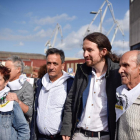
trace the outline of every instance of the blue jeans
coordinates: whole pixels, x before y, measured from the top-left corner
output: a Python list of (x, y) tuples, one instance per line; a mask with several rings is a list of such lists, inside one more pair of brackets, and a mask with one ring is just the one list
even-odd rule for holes
[(16, 102), (14, 102), (13, 106), (13, 110), (8, 112), (1, 112), (0, 110), (0, 140), (29, 140), (30, 136), (30, 134), (29, 125), (28, 125), (23, 113), (23, 112), (20, 107), (18, 103)]

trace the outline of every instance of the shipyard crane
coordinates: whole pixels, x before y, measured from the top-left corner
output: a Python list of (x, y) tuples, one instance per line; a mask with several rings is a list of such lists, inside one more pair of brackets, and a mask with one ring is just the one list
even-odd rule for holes
[[(106, 14), (108, 7), (109, 9), (113, 19), (114, 24), (113, 25), (110, 29), (108, 33), (107, 32), (107, 36), (108, 36), (112, 29), (115, 27), (115, 31), (111, 41), (111, 45), (112, 45), (118, 30), (118, 28), (124, 37), (124, 33), (120, 26), (118, 22), (115, 18), (113, 10), (113, 7), (111, 3), (107, 0), (105, 0), (99, 9), (98, 12), (95, 12), (93, 11), (89, 13), (93, 14), (97, 14), (95, 16), (87, 28), (87, 29), (84, 36), (85, 36), (90, 32), (90, 28), (93, 23), (99, 14), (100, 14), (100, 23), (98, 29), (101, 33), (102, 31), (102, 24)], [(105, 4), (107, 4), (107, 5), (104, 11), (103, 16), (102, 14), (102, 10)]]
[[(48, 48), (53, 48), (55, 44), (58, 32), (59, 31), (61, 35), (61, 44), (63, 42), (63, 38), (61, 26), (57, 23), (57, 24), (54, 30), (53, 31), (53, 32), (50, 38), (46, 43), (45, 46), (48, 46)], [(52, 37), (54, 37), (53, 42), (51, 44)]]

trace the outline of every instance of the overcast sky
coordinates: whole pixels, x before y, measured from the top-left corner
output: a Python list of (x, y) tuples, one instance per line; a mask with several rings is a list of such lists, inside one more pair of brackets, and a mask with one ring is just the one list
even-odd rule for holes
[[(46, 42), (50, 39), (52, 35), (57, 23), (61, 26), (63, 37), (63, 43), (61, 43), (61, 36), (59, 31), (56, 39), (55, 46), (56, 48), (60, 48), (64, 50), (66, 57), (75, 57), (82, 58), (82, 40), (89, 24), (90, 24), (93, 19), (95, 15), (91, 14), (90, 15), (90, 11), (94, 11), (98, 12), (100, 8), (104, 1), (105, 0), (0, 0), (0, 51), (20, 52), (31, 53), (35, 53), (44, 54), (44, 49), (49, 47), (45, 47)], [(115, 18), (118, 22), (121, 28), (124, 33), (124, 38), (121, 32), (119, 29), (112, 45), (112, 51), (118, 54), (121, 54), (129, 50), (129, 0), (108, 0), (112, 5), (114, 13)], [(113, 21), (110, 10), (108, 8), (102, 26), (102, 30), (104, 34), (107, 34), (109, 30), (113, 25)], [(100, 21), (100, 13), (90, 27), (90, 32), (99, 31), (98, 28)], [(113, 28), (108, 37), (111, 41), (116, 28)], [(102, 16), (107, 5), (106, 3), (102, 9)], [(54, 35), (51, 40), (53, 43)]]

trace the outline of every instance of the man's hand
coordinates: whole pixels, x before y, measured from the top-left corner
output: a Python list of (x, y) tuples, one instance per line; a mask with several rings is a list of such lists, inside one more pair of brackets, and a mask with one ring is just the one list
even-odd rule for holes
[(6, 100), (11, 101), (15, 101), (19, 102), (19, 100), (16, 93), (10, 93), (10, 91), (6, 97)]
[(62, 139), (65, 140), (69, 140), (71, 138), (68, 136), (62, 136)]
[(19, 100), (16, 93), (10, 93), (10, 91), (6, 97), (6, 100), (10, 101), (14, 101), (18, 102), (23, 112), (26, 113), (29, 109), (29, 107), (21, 101)]

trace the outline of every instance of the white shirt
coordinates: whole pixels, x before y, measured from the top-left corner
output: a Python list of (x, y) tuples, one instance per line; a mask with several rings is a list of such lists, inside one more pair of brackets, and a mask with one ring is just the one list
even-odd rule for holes
[(65, 101), (67, 94), (67, 79), (71, 76), (64, 72), (63, 71), (63, 76), (62, 76), (54, 82), (53, 83), (51, 82), (50, 81), (48, 74), (45, 75), (42, 80), (42, 84), (43, 84), (42, 88), (40, 92), (38, 103), (37, 114), (37, 123), (38, 129), (41, 134), (48, 135), (54, 135), (60, 132), (62, 120), (62, 114)]
[(102, 75), (99, 77), (97, 77), (95, 72), (96, 71), (92, 70), (92, 76), (90, 86), (89, 94), (88, 96), (86, 105), (84, 110), (82, 114), (80, 122), (79, 122), (77, 127), (79, 128), (83, 128), (83, 129), (97, 132), (98, 131), (108, 131), (108, 127), (107, 110), (107, 104), (106, 87), (106, 80), (105, 75), (106, 73)]
[(117, 102), (115, 106), (116, 116), (116, 123), (117, 121), (127, 110), (136, 100), (140, 95), (140, 83), (133, 88), (134, 89), (128, 90), (128, 87), (126, 85), (122, 85), (117, 88), (116, 90), (116, 94)]

